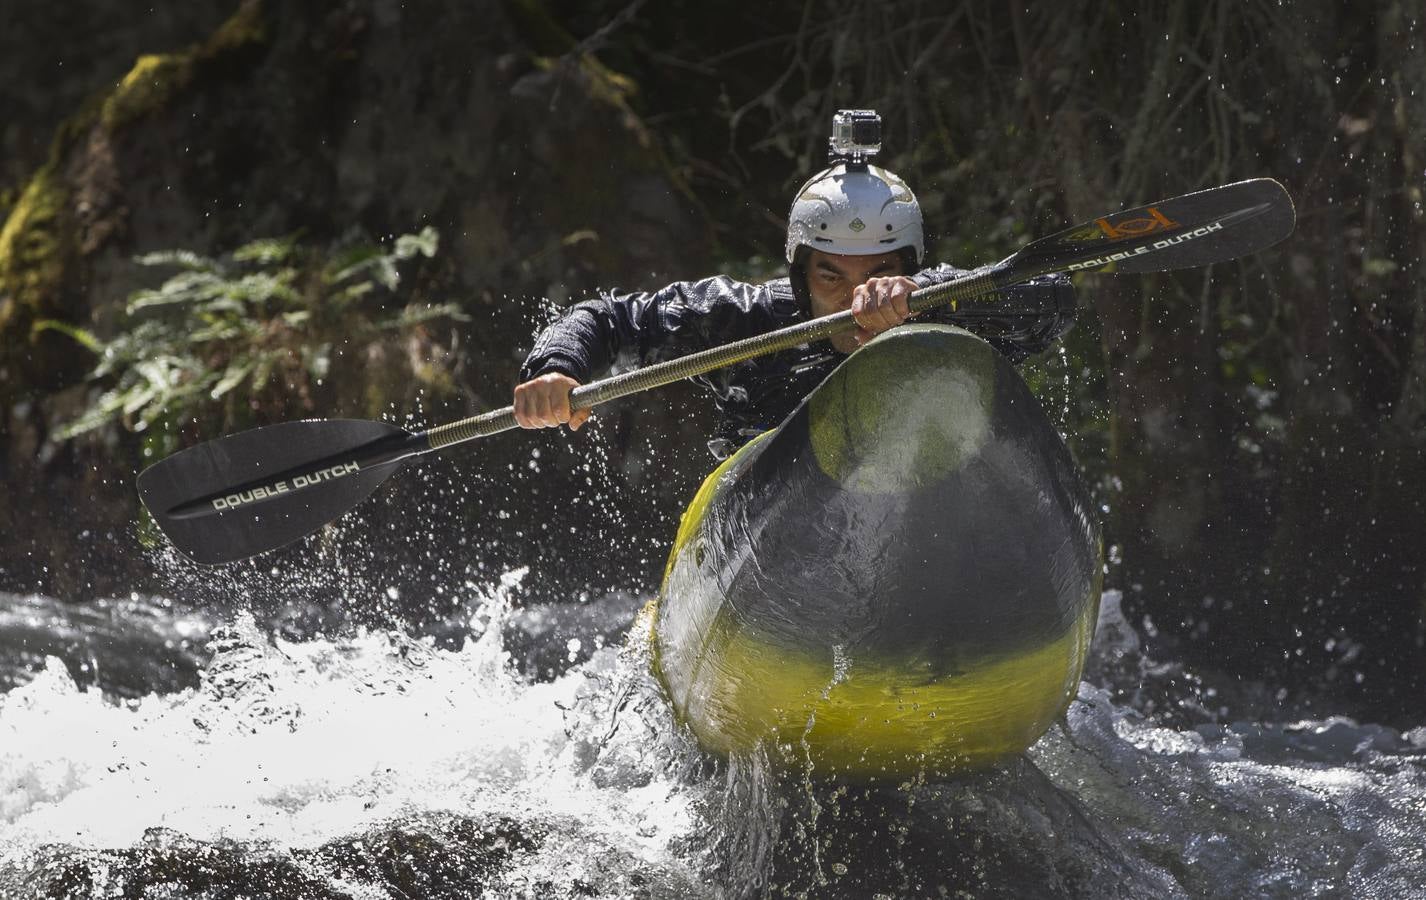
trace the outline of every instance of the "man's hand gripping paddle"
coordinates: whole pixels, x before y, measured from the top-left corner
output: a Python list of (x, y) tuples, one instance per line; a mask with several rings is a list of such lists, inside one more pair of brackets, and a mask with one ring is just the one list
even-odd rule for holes
[[(414, 434), (388, 423), (359, 420), (306, 420), (263, 427), (196, 445), (148, 467), (137, 479), (141, 499), (165, 534), (183, 554), (204, 565), (232, 562), (286, 545), (321, 528), (358, 504), (413, 457), (517, 427), (511, 407), (507, 407)], [(1265, 177), (1222, 186), (1107, 215), (1034, 242), (999, 263), (978, 269), (960, 278), (915, 292), (910, 303), (911, 312), (958, 304), (1046, 274), (1079, 271), (1145, 273), (1208, 265), (1253, 253), (1281, 241), (1293, 231), (1296, 212), (1282, 185)], [(750, 359), (856, 329), (850, 310), (581, 386), (571, 393), (571, 410), (578, 410)]]

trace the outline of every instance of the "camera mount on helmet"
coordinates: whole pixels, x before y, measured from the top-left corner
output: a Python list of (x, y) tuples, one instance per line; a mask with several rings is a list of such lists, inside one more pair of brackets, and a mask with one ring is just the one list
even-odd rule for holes
[(829, 143), (828, 165), (844, 163), (850, 171), (865, 169), (870, 159), (880, 151), (882, 135), (881, 118), (874, 110), (838, 110), (834, 115)]
[(870, 162), (881, 149), (881, 119), (873, 110), (840, 110), (834, 115), (828, 167), (809, 178), (798, 190), (789, 213), (785, 250), (792, 292), (805, 312), (810, 306), (806, 267), (811, 252), (853, 256), (897, 253), (904, 260), (903, 271), (916, 272), (925, 251), (921, 211), (913, 192), (899, 176)]

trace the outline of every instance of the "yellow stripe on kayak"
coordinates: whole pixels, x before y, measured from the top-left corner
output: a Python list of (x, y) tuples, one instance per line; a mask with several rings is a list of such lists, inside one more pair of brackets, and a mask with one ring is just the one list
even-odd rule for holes
[(770, 739), (796, 760), (806, 757), (818, 771), (902, 776), (921, 770), (942, 772), (972, 768), (1024, 751), (1061, 715), (1076, 694), (1085, 656), (1097, 618), (1098, 584), (1077, 619), (1061, 637), (1040, 647), (936, 678), (914, 660), (861, 660), (832, 652), (818, 659), (759, 641), (725, 615), (718, 615), (700, 660), (717, 667), (717, 673), (703, 672), (697, 697), (690, 697), (683, 718), (706, 749), (728, 754), (752, 749), (760, 740)]

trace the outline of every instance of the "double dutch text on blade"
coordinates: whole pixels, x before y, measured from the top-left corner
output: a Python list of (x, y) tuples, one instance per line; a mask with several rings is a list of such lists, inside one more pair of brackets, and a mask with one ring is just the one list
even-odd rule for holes
[(233, 509), (256, 502), (272, 498), (338, 478), (360, 470), (358, 465), (355, 461), (317, 470), (309, 474), (298, 475), (289, 480), (280, 480), (268, 486), (263, 486), (212, 499), (213, 509), (221, 511)]
[(1215, 222), (1204, 226), (1131, 249), (1072, 264), (1067, 268), (1071, 271), (1095, 268), (1163, 249), (1222, 230), (1222, 222)]

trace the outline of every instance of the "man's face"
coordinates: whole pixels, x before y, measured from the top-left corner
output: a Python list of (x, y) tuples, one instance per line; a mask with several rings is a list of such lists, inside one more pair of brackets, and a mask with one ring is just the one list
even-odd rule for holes
[[(813, 249), (807, 261), (807, 280), (813, 317), (822, 317), (851, 308), (853, 289), (874, 277), (905, 275), (901, 255), (895, 251), (882, 254), (862, 256), (829, 254)], [(857, 346), (853, 335), (845, 333), (831, 338), (834, 348), (843, 353), (851, 353)]]

